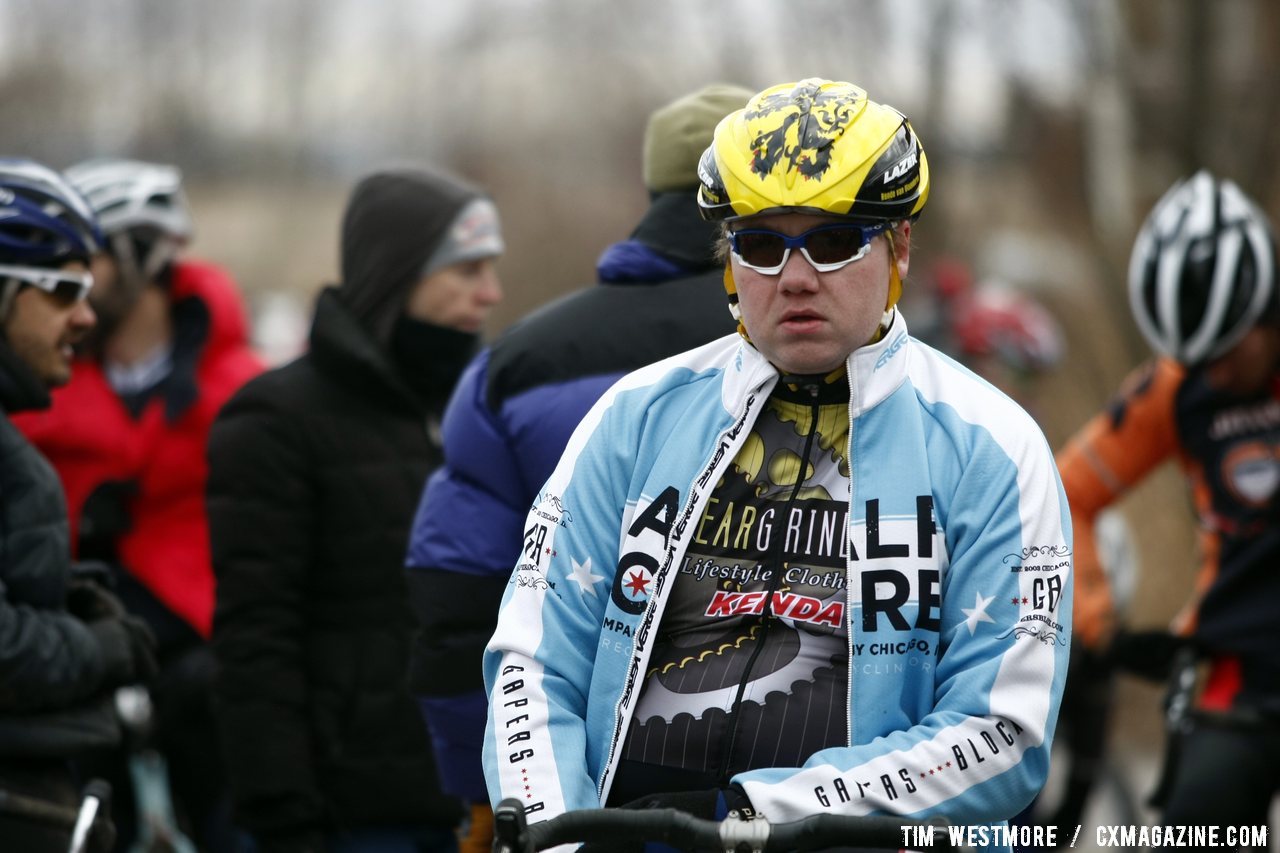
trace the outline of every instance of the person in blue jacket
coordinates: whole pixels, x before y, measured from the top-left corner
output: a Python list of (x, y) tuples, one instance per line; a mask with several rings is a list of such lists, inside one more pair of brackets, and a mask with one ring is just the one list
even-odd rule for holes
[(1044, 784), (1069, 651), (1071, 606), (1069, 512), (1047, 443), (1032, 419), (1011, 400), (955, 362), (910, 337), (897, 303), (909, 265), (911, 231), (928, 198), (931, 176), (922, 146), (907, 118), (852, 84), (814, 78), (768, 88), (721, 122), (699, 165), (701, 213), (723, 226), (724, 280), (739, 332), (631, 373), (610, 388), (581, 422), (524, 521), (524, 537), (483, 662), (489, 709), (483, 752), (491, 801), (517, 798), (532, 821), (597, 806), (671, 806), (709, 819), (736, 809), (783, 822), (821, 813), (933, 816), (1000, 829)]
[(428, 481), (417, 513), (407, 560), (410, 589), (421, 628), (413, 655), (413, 686), (429, 719), (443, 784), (448, 791), (476, 804), (474, 837), (482, 839), (491, 820), (480, 755), (486, 700), (479, 666), (483, 648), (495, 626), (498, 604), (522, 541), (525, 516), (581, 417), (610, 385), (628, 371), (731, 332), (734, 323), (725, 308), (719, 263), (713, 254), (717, 227), (700, 219), (696, 198), (698, 161), (720, 119), (747, 102), (750, 90), (716, 83), (659, 107), (648, 119), (643, 150), (643, 176), (652, 201), (629, 239), (609, 246), (598, 261), (599, 284), (575, 292), (533, 313), (497, 340), (472, 363), (459, 382), (444, 421), (445, 465)]

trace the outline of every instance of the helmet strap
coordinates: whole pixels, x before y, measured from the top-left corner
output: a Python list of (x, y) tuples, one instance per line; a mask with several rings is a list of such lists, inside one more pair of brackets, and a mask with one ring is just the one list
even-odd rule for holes
[(128, 231), (123, 231), (111, 236), (111, 253), (116, 261), (122, 285), (132, 294), (140, 293), (147, 280), (138, 257), (135, 244)]
[(736, 283), (733, 277), (731, 264), (726, 261), (723, 277), (723, 283), (728, 298), (730, 311), (737, 324), (737, 332), (745, 341), (752, 342), (742, 320), (738, 294), (736, 288)]
[(153, 243), (142, 267), (142, 273), (148, 282), (159, 280), (177, 256), (180, 243), (168, 237), (160, 237)]
[(889, 286), (884, 313), (878, 326), (866, 345), (873, 344), (881, 340), (891, 324), (896, 304), (902, 296), (903, 284), (896, 262), (896, 246), (893, 236), (893, 228), (883, 231), (889, 246)]
[(893, 234), (893, 229), (889, 228), (883, 232), (889, 245), (889, 290), (885, 308), (886, 316), (893, 309), (901, 297), (903, 290), (903, 283), (896, 262), (896, 246)]

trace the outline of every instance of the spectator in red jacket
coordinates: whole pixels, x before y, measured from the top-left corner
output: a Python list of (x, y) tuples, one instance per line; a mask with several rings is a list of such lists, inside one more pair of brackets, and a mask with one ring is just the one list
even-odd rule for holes
[[(15, 418), (15, 423), (52, 462), (65, 488), (76, 557), (108, 563), (125, 607), (146, 620), (158, 637), (161, 673), (152, 687), (155, 743), (168, 758), (175, 799), (201, 845), (217, 850), (223, 788), (209, 700), (213, 661), (207, 646), (214, 596), (204, 499), (206, 475), (205, 445), (211, 423), (224, 402), (263, 366), (247, 345), (247, 322), (240, 294), (229, 276), (215, 265), (179, 257), (193, 230), (178, 170), (171, 166), (124, 160), (94, 160), (68, 169), (67, 178), (88, 199), (107, 237), (106, 250), (92, 262), (96, 284), (89, 297), (100, 321), (74, 365), (70, 383), (54, 392), (51, 409)], [(121, 846), (132, 838), (133, 805), (121, 765), (116, 810)]]

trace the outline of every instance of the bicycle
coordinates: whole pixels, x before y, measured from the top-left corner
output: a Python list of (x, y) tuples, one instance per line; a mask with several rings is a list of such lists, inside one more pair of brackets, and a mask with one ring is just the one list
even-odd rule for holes
[[(1207, 776), (1202, 766), (1192, 778), (1180, 773), (1188, 738), (1199, 729), (1236, 733), (1261, 750), (1274, 741), (1278, 718), (1251, 706), (1219, 708), (1213, 700), (1201, 705), (1202, 692), (1211, 686), (1202, 682), (1210, 656), (1193, 641), (1159, 630), (1135, 632), (1124, 638), (1125, 651), (1116, 660), (1119, 669), (1142, 679), (1163, 683), (1165, 690), (1161, 706), (1164, 741), (1159, 768), (1144, 804), (1159, 815), (1159, 822), (1211, 824), (1213, 820), (1179, 820), (1180, 810), (1204, 793), (1189, 795), (1182, 791), (1181, 807), (1171, 802), (1176, 788), (1193, 778)], [(1269, 813), (1274, 827), (1276, 799), (1273, 789)], [(1199, 750), (1199, 760), (1203, 760), (1204, 750)], [(1176, 815), (1168, 814), (1171, 807)]]
[(604, 808), (570, 811), (543, 822), (528, 824), (521, 801), (513, 798), (501, 801), (494, 811), (495, 853), (533, 853), (564, 844), (616, 841), (619, 837), (667, 844), (683, 850), (764, 853), (787, 851), (816, 851), (834, 847), (901, 850), (909, 838), (915, 843), (930, 839), (919, 846), (940, 853), (958, 853), (969, 848), (952, 845), (947, 822), (943, 817), (926, 821), (884, 816), (853, 816), (822, 814), (784, 823), (772, 823), (763, 818), (744, 819), (734, 812), (721, 821), (704, 820), (671, 808), (638, 810)]
[[(140, 684), (117, 688), (114, 699), (117, 715), (125, 732), (128, 777), (137, 811), (137, 836), (129, 847), (129, 853), (196, 853), (196, 845), (181, 831), (170, 794), (167, 768), (163, 756), (147, 742), (152, 714), (149, 691)], [(70, 837), (69, 853), (85, 853), (89, 848), (92, 831), (102, 831), (94, 826), (110, 819), (112, 787), (108, 781), (95, 777), (84, 786), (78, 808), (33, 797), (0, 790), (0, 812), (47, 828), (52, 832), (67, 832)], [(105, 849), (113, 844), (99, 841), (95, 849)], [(113, 825), (109, 832), (113, 840), (116, 833)]]
[(44, 832), (52, 834), (51, 838), (63, 833), (69, 838), (68, 853), (87, 853), (94, 832), (101, 834), (96, 849), (109, 848), (115, 832), (108, 823), (102, 823), (103, 819), (109, 820), (111, 786), (102, 779), (93, 779), (86, 784), (82, 792), (79, 808), (30, 796), (0, 790), (0, 813), (34, 825), (45, 827)]
[(1275, 723), (1251, 708), (1211, 709), (1196, 706), (1196, 701), (1200, 688), (1200, 666), (1203, 661), (1201, 653), (1190, 644), (1179, 649), (1173, 657), (1166, 693), (1163, 702), (1163, 712), (1166, 738), (1161, 769), (1148, 800), (1149, 805), (1159, 808), (1166, 805), (1176, 779), (1183, 739), (1201, 724), (1250, 733), (1261, 733)]

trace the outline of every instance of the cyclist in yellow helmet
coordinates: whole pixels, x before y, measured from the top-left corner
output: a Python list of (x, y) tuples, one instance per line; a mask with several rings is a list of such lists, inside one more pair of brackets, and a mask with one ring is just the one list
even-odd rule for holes
[(491, 798), (519, 797), (532, 821), (598, 805), (672, 806), (706, 818), (744, 809), (780, 822), (818, 813), (944, 815), (959, 823), (1001, 823), (1021, 809), (1043, 785), (1066, 667), (1071, 614), (1069, 514), (1047, 443), (1029, 416), (1000, 392), (910, 336), (897, 304), (909, 265), (911, 228), (928, 199), (929, 164), (908, 120), (852, 84), (811, 79), (767, 89), (721, 121), (699, 167), (702, 215), (723, 222), (724, 277), (738, 332), (622, 378), (585, 417), (527, 518), (524, 545), (483, 664), (491, 701), (484, 757)]

